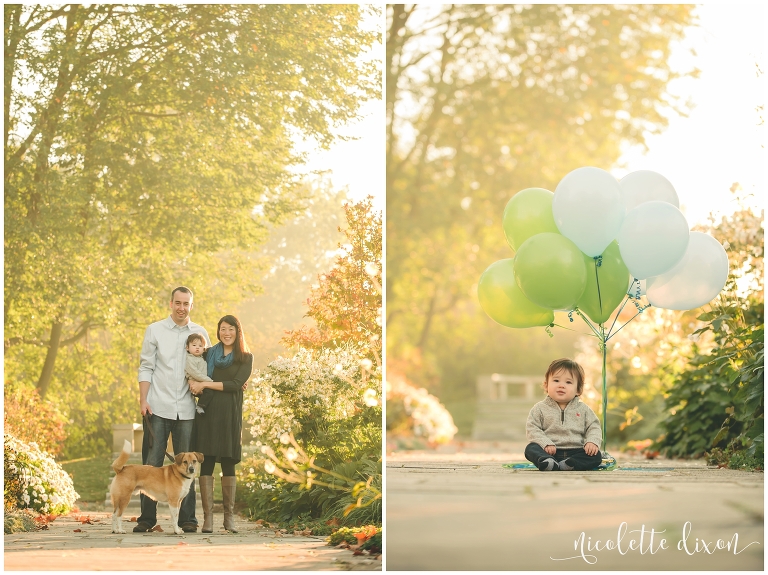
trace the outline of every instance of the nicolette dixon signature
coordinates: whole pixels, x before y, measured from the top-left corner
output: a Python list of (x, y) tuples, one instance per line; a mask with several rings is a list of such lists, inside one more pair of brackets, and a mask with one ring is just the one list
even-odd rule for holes
[(639, 529), (629, 530), (626, 522), (621, 522), (615, 539), (601, 540), (594, 541), (583, 532), (577, 538), (574, 542), (574, 550), (579, 553), (573, 556), (560, 558), (550, 557), (551, 560), (562, 561), (573, 559), (582, 559), (589, 564), (597, 563), (598, 558), (594, 553), (609, 551), (616, 551), (622, 555), (632, 552), (636, 553), (653, 555), (659, 552), (676, 548), (677, 551), (692, 555), (704, 553), (709, 555), (719, 552), (738, 554), (751, 545), (761, 545), (756, 541), (739, 546), (739, 533), (734, 533), (732, 537), (726, 540), (720, 539), (709, 541), (696, 537), (691, 537), (691, 522), (686, 522), (683, 527), (682, 538), (675, 543), (671, 544), (662, 536), (666, 530), (657, 531), (652, 528), (648, 529), (644, 524)]

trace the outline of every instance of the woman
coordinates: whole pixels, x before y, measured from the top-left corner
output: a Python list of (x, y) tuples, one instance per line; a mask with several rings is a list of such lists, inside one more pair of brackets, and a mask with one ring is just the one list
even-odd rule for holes
[(214, 392), (203, 414), (197, 413), (195, 421), (195, 450), (204, 454), (199, 481), (204, 517), (202, 532), (213, 533), (213, 472), (215, 461), (220, 460), (223, 476), (221, 480), (224, 511), (224, 529), (236, 533), (234, 518), (234, 507), (236, 487), (235, 466), (241, 459), (241, 439), (243, 394), (252, 373), (253, 357), (248, 351), (239, 320), (230, 314), (219, 319), (217, 331), (218, 343), (204, 352), (211, 382), (189, 381), (190, 390), (195, 395), (200, 395), (206, 388)]

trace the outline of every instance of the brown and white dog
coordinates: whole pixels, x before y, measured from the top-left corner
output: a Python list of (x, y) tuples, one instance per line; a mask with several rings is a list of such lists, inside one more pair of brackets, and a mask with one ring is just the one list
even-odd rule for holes
[(161, 467), (146, 465), (124, 465), (130, 456), (131, 446), (126, 439), (123, 450), (111, 466), (116, 474), (111, 484), (110, 492), (113, 508), (112, 533), (126, 533), (122, 528), (122, 515), (134, 492), (141, 492), (156, 501), (168, 502), (175, 535), (182, 534), (182, 530), (178, 525), (178, 519), (181, 502), (188, 493), (199, 465), (204, 459), (203, 453), (185, 452), (176, 455), (174, 464)]

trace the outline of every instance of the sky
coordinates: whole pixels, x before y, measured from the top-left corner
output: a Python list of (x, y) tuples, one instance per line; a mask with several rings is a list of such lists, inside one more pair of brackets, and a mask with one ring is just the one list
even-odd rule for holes
[[(383, 99), (367, 102), (361, 107), (358, 121), (338, 129), (335, 133), (350, 139), (346, 141), (338, 141), (327, 150), (320, 150), (313, 141), (298, 142), (297, 147), (308, 154), (308, 160), (304, 170), (311, 171), (330, 172), (329, 176), (334, 188), (346, 188), (348, 197), (356, 201), (370, 195), (374, 196), (374, 207), (383, 211), (385, 200), (385, 107)], [(385, 27), (383, 11), (379, 18), (369, 17), (361, 23), (364, 29), (379, 29), (382, 33), (382, 40), (364, 55), (364, 59), (377, 59), (382, 63), (384, 58), (383, 31)]]
[[(696, 7), (700, 25), (689, 29), (684, 40), (673, 48), (670, 64), (676, 70), (684, 70), (696, 65), (701, 71), (700, 79), (676, 79), (668, 85), (670, 93), (690, 99), (695, 106), (688, 117), (672, 116), (668, 127), (661, 134), (647, 138), (648, 153), (639, 146), (625, 149), (619, 164), (625, 164), (610, 171), (619, 178), (632, 171), (643, 169), (653, 170), (665, 176), (675, 187), (690, 226), (706, 222), (711, 211), (721, 214), (733, 212), (737, 205), (728, 189), (737, 181), (743, 189), (742, 195), (752, 194), (747, 203), (762, 209), (765, 192), (765, 126), (759, 124), (764, 113), (755, 109), (765, 103), (766, 86), (765, 37), (766, 9), (758, 4), (704, 4)], [(757, 67), (764, 72), (758, 77)], [(691, 55), (690, 48), (694, 49), (697, 55)]]

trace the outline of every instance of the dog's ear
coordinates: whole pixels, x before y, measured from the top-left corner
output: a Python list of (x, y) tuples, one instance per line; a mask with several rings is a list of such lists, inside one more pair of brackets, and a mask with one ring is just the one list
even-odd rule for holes
[(198, 462), (201, 462), (201, 464), (204, 460), (204, 456), (202, 453), (196, 452), (195, 452)]
[(175, 455), (175, 463), (176, 465), (180, 465), (182, 463), (183, 457), (183, 453), (180, 453)]

